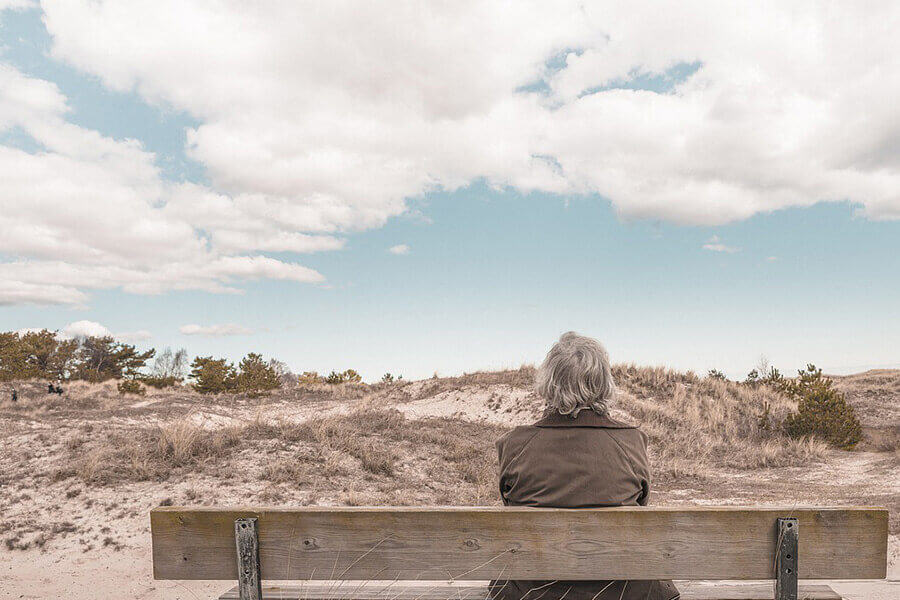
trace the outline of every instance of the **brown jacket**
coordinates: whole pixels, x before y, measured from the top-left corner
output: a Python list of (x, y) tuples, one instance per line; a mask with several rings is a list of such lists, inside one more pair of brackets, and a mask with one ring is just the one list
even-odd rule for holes
[[(530, 426), (517, 427), (497, 440), (500, 468), (500, 492), (505, 505), (568, 508), (647, 505), (650, 489), (650, 475), (647, 454), (647, 437), (637, 428), (597, 414), (588, 409), (580, 412), (577, 418), (552, 413)], [(672, 581), (608, 581), (515, 581), (493, 582), (493, 596), (499, 600), (558, 600), (564, 596), (568, 600), (671, 600), (680, 596)]]

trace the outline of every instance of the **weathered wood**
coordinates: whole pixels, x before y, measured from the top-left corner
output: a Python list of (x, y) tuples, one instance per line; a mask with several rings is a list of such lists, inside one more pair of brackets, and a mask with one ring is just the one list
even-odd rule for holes
[(775, 600), (798, 600), (798, 555), (799, 521), (795, 518), (778, 518), (777, 524)]
[[(487, 600), (488, 589), (486, 583), (459, 582), (455, 583), (442, 582), (384, 581), (371, 582), (352, 581), (310, 581), (300, 585), (263, 586), (263, 600)], [(681, 600), (773, 600), (772, 585), (763, 583), (743, 584), (703, 584), (695, 582), (676, 582), (681, 594)], [(836, 593), (827, 585), (801, 585), (798, 589), (802, 600), (841, 600), (841, 596)], [(220, 600), (238, 600), (238, 589), (235, 587), (220, 596)]]
[(232, 522), (239, 517), (258, 517), (263, 580), (349, 579), (478, 580), (497, 578), (526, 579), (775, 579), (776, 519), (795, 516), (805, 532), (798, 547), (802, 557), (799, 576), (806, 579), (884, 578), (886, 570), (887, 510), (879, 508), (630, 507), (574, 510), (498, 507), (380, 508), (196, 508), (160, 507), (151, 512), (154, 572), (156, 579), (233, 579), (236, 571)]
[(262, 596), (261, 587), (261, 576), (258, 540), (258, 520), (254, 518), (239, 518), (234, 521), (235, 542), (237, 565), (236, 573), (238, 582), (237, 590), (240, 600), (261, 600)]

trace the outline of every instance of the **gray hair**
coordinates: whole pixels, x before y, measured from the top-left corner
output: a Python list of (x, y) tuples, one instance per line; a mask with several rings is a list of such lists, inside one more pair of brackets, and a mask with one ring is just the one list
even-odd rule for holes
[(607, 353), (603, 346), (595, 339), (579, 335), (574, 332), (567, 332), (562, 335), (559, 340), (549, 351), (543, 363), (537, 371), (535, 389), (537, 394), (546, 400), (548, 410), (557, 411), (561, 414), (576, 417), (581, 410), (588, 408), (601, 415), (608, 413), (610, 403), (615, 393), (615, 387)]

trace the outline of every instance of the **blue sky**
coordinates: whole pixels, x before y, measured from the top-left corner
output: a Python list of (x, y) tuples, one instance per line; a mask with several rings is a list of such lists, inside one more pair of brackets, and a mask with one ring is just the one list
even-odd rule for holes
[[(222, 63), (257, 86), (281, 85), (285, 97), (323, 96), (302, 110), (232, 89), (234, 101), (216, 103), (218, 81), (190, 90), (191, 76), (208, 73), (209, 64), (190, 65), (189, 41), (174, 36), (164, 48), (141, 45), (141, 21), (71, 3), (0, 11), (0, 61), (9, 78), (0, 80), (0, 140), (10, 173), (40, 173), (38, 161), (71, 161), (73, 172), (97, 169), (98, 194), (109, 188), (109, 205), (94, 216), (94, 199), (79, 199), (86, 223), (68, 230), (49, 214), (71, 194), (31, 200), (28, 184), (0, 190), (0, 200), (21, 234), (0, 248), (0, 330), (40, 327), (63, 330), (73, 322), (92, 321), (143, 346), (184, 347), (193, 355), (239, 357), (251, 350), (286, 361), (295, 371), (357, 368), (369, 381), (388, 371), (414, 378), (539, 362), (558, 334), (572, 329), (604, 341), (613, 360), (704, 371), (715, 367), (741, 378), (763, 355), (787, 372), (812, 362), (836, 373), (900, 365), (900, 203), (893, 178), (900, 161), (883, 137), (868, 139), (865, 131), (814, 122), (792, 139), (782, 123), (805, 123), (803, 113), (759, 116), (751, 109), (711, 128), (741, 77), (722, 76), (715, 45), (649, 58), (628, 47), (596, 64), (587, 62), (607, 37), (572, 27), (540, 47), (487, 106), (479, 94), (452, 106), (428, 96), (432, 87), (454, 83), (438, 79), (420, 89), (399, 79), (385, 102), (378, 101), (383, 78), (404, 76), (366, 71), (348, 82), (320, 81), (318, 68), (275, 71), (271, 83), (251, 68), (240, 74), (241, 48), (223, 47)], [(836, 157), (834, 148), (807, 164), (809, 144), (833, 135), (856, 154)], [(119, 205), (138, 222), (136, 250), (127, 249), (130, 220), (116, 233)], [(712, 108), (693, 126), (686, 111), (718, 87)], [(568, 137), (540, 146), (548, 132), (519, 133), (541, 119)], [(102, 153), (73, 150), (59, 123), (71, 124), (80, 149), (107, 139)], [(348, 94), (341, 111), (309, 122), (308, 113), (330, 106), (339, 92)], [(820, 81), (757, 90), (794, 97)], [(408, 123), (392, 109), (409, 101), (423, 113)], [(181, 50), (186, 72), (172, 77), (170, 47)], [(49, 188), (78, 191), (83, 184), (73, 175)], [(56, 109), (43, 81), (53, 85), (69, 110)], [(120, 31), (122, 37), (91, 43), (92, 31)], [(213, 194), (219, 203), (201, 216), (190, 212)], [(736, 132), (749, 132), (759, 125), (759, 139), (732, 142)], [(190, 323), (208, 329), (208, 335), (187, 335), (179, 330)], [(175, 275), (157, 275), (180, 264), (182, 253), (196, 252)], [(684, 136), (682, 149), (671, 155), (672, 128)], [(225, 323), (240, 326), (241, 335), (215, 335)], [(221, 274), (195, 286), (191, 271)], [(202, 28), (204, 15), (185, 10)], [(230, 241), (251, 231), (254, 241)], [(116, 179), (132, 167), (142, 174)], [(50, 106), (35, 115), (25, 107)], [(232, 104), (250, 107), (228, 114)]]

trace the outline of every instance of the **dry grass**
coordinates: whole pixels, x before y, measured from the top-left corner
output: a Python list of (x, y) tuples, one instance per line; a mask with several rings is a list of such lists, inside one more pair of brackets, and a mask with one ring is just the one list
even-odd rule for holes
[[(245, 449), (260, 480), (293, 487), (306, 486), (321, 494), (349, 493), (348, 486), (366, 488), (390, 496), (423, 496), (420, 485), (432, 490), (424, 494), (436, 499), (461, 484), (465, 487), (453, 502), (495, 501), (496, 456), (493, 443), (507, 428), (451, 418), (410, 420), (395, 409), (375, 409), (363, 399), (350, 414), (321, 416), (302, 422), (256, 420), (240, 425), (199, 426), (185, 415), (155, 427), (129, 428), (101, 435), (88, 427), (63, 441), (67, 454), (51, 475), (55, 481), (75, 476), (92, 485), (110, 485), (118, 482), (156, 480), (211, 471), (236, 464), (236, 454)], [(617, 415), (638, 422), (651, 439), (651, 453), (656, 477), (663, 480), (686, 475), (702, 476), (718, 468), (748, 469), (801, 464), (824, 457), (827, 446), (816, 440), (791, 440), (780, 434), (776, 425), (768, 429), (761, 418), (767, 411), (771, 423), (777, 425), (795, 407), (793, 402), (769, 388), (747, 386), (665, 369), (619, 365), (614, 372), (620, 391)], [(444, 390), (497, 384), (515, 387), (530, 387), (534, 368), (524, 367), (516, 371), (481, 373), (427, 383)], [(309, 392), (317, 397), (330, 394), (358, 394), (363, 386), (316, 386)], [(375, 393), (405, 393), (404, 385), (379, 386)], [(436, 479), (440, 485), (427, 487), (430, 479)]]
[(51, 478), (59, 480), (78, 475), (85, 483), (105, 485), (127, 481), (165, 480), (177, 469), (200, 467), (209, 462), (216, 462), (228, 457), (231, 451), (237, 445), (240, 432), (238, 427), (227, 427), (214, 430), (204, 429), (185, 419), (161, 425), (157, 427), (87, 439), (83, 437), (73, 438), (66, 442), (70, 461), (52, 473)]
[(626, 366), (616, 366), (614, 374), (622, 394), (618, 407), (640, 424), (643, 431), (650, 436), (656, 476), (702, 475), (712, 468), (726, 467), (744, 469), (800, 464), (824, 457), (828, 449), (825, 443), (815, 439), (792, 440), (781, 434), (778, 425), (796, 406), (794, 402), (768, 387), (752, 387), (711, 378), (700, 378), (691, 373), (682, 373), (662, 368)]
[(259, 480), (292, 488), (307, 487), (323, 494), (343, 494), (345, 501), (353, 501), (351, 491), (407, 505), (415, 497), (435, 501), (451, 490), (457, 492), (456, 503), (495, 502), (496, 460), (492, 442), (505, 430), (498, 427), (450, 419), (409, 420), (396, 410), (372, 410), (364, 408), (346, 415), (322, 417), (301, 423), (254, 421), (244, 425), (208, 429), (184, 418), (155, 427), (102, 436), (80, 433), (63, 443), (67, 455), (48, 476), (55, 481), (76, 477), (89, 485), (107, 486), (136, 481), (158, 481), (191, 477), (204, 473), (220, 475), (236, 464), (245, 453), (250, 455)]
[(900, 452), (900, 377), (897, 370), (872, 370), (848, 376), (834, 376), (835, 387), (844, 394), (854, 409), (863, 426), (863, 440), (858, 449), (885, 452)]
[[(294, 453), (267, 465), (263, 474), (278, 482), (299, 482), (314, 479), (307, 465), (314, 464), (331, 479), (338, 477), (358, 488), (343, 495), (345, 502), (356, 502), (361, 489), (369, 488), (369, 492), (398, 504), (409, 504), (411, 498), (425, 494), (433, 502), (451, 489), (457, 493), (455, 503), (468, 504), (497, 502), (495, 490), (497, 472), (494, 440), (504, 432), (505, 428), (453, 419), (410, 420), (394, 409), (378, 410), (364, 407), (347, 415), (321, 417), (301, 424), (277, 423), (254, 423), (248, 432), (251, 437), (279, 440), (293, 445)], [(369, 504), (378, 504), (370, 497)]]
[[(240, 501), (260, 503), (379, 505), (482, 505), (499, 503), (495, 441), (515, 422), (527, 422), (541, 401), (520, 391), (532, 388), (533, 367), (390, 385), (299, 386), (258, 400), (239, 395), (203, 396), (184, 388), (148, 390), (145, 398), (121, 397), (112, 384), (68, 383), (64, 396), (47, 395), (45, 382), (16, 382), (21, 401), (14, 406), (3, 394), (10, 384), (0, 385), (0, 503), (20, 510), (3, 539), (7, 549), (42, 548), (54, 538), (72, 537), (64, 516), (79, 526), (85, 550), (105, 544), (105, 537), (119, 532), (88, 531), (72, 513), (100, 514), (105, 522), (137, 517), (149, 502), (204, 504)], [(621, 394), (614, 416), (639, 423), (648, 436), (658, 501), (673, 489), (690, 492), (669, 497), (669, 501), (687, 497), (781, 499), (777, 471), (750, 471), (828, 459), (810, 470), (828, 471), (832, 460), (855, 460), (854, 454), (833, 455), (818, 441), (792, 441), (759, 423), (767, 405), (773, 425), (794, 408), (793, 403), (774, 392), (663, 369), (619, 365), (614, 370)], [(868, 448), (886, 451), (869, 462), (879, 469), (890, 469), (900, 461), (897, 439), (887, 427), (897, 422), (899, 396), (881, 397), (898, 391), (897, 372), (840, 379), (863, 419), (866, 406), (878, 410), (879, 435)], [(395, 409), (421, 397), (421, 407), (437, 406), (431, 414), (493, 415), (503, 426), (454, 417), (413, 419)], [(838, 476), (822, 487), (802, 491), (813, 497), (824, 489), (835, 502), (846, 502)], [(478, 411), (452, 413), (458, 401), (460, 408), (476, 403)], [(894, 497), (871, 500), (893, 506)], [(42, 505), (40, 514), (24, 507)], [(754, 482), (750, 497), (745, 482)]]

